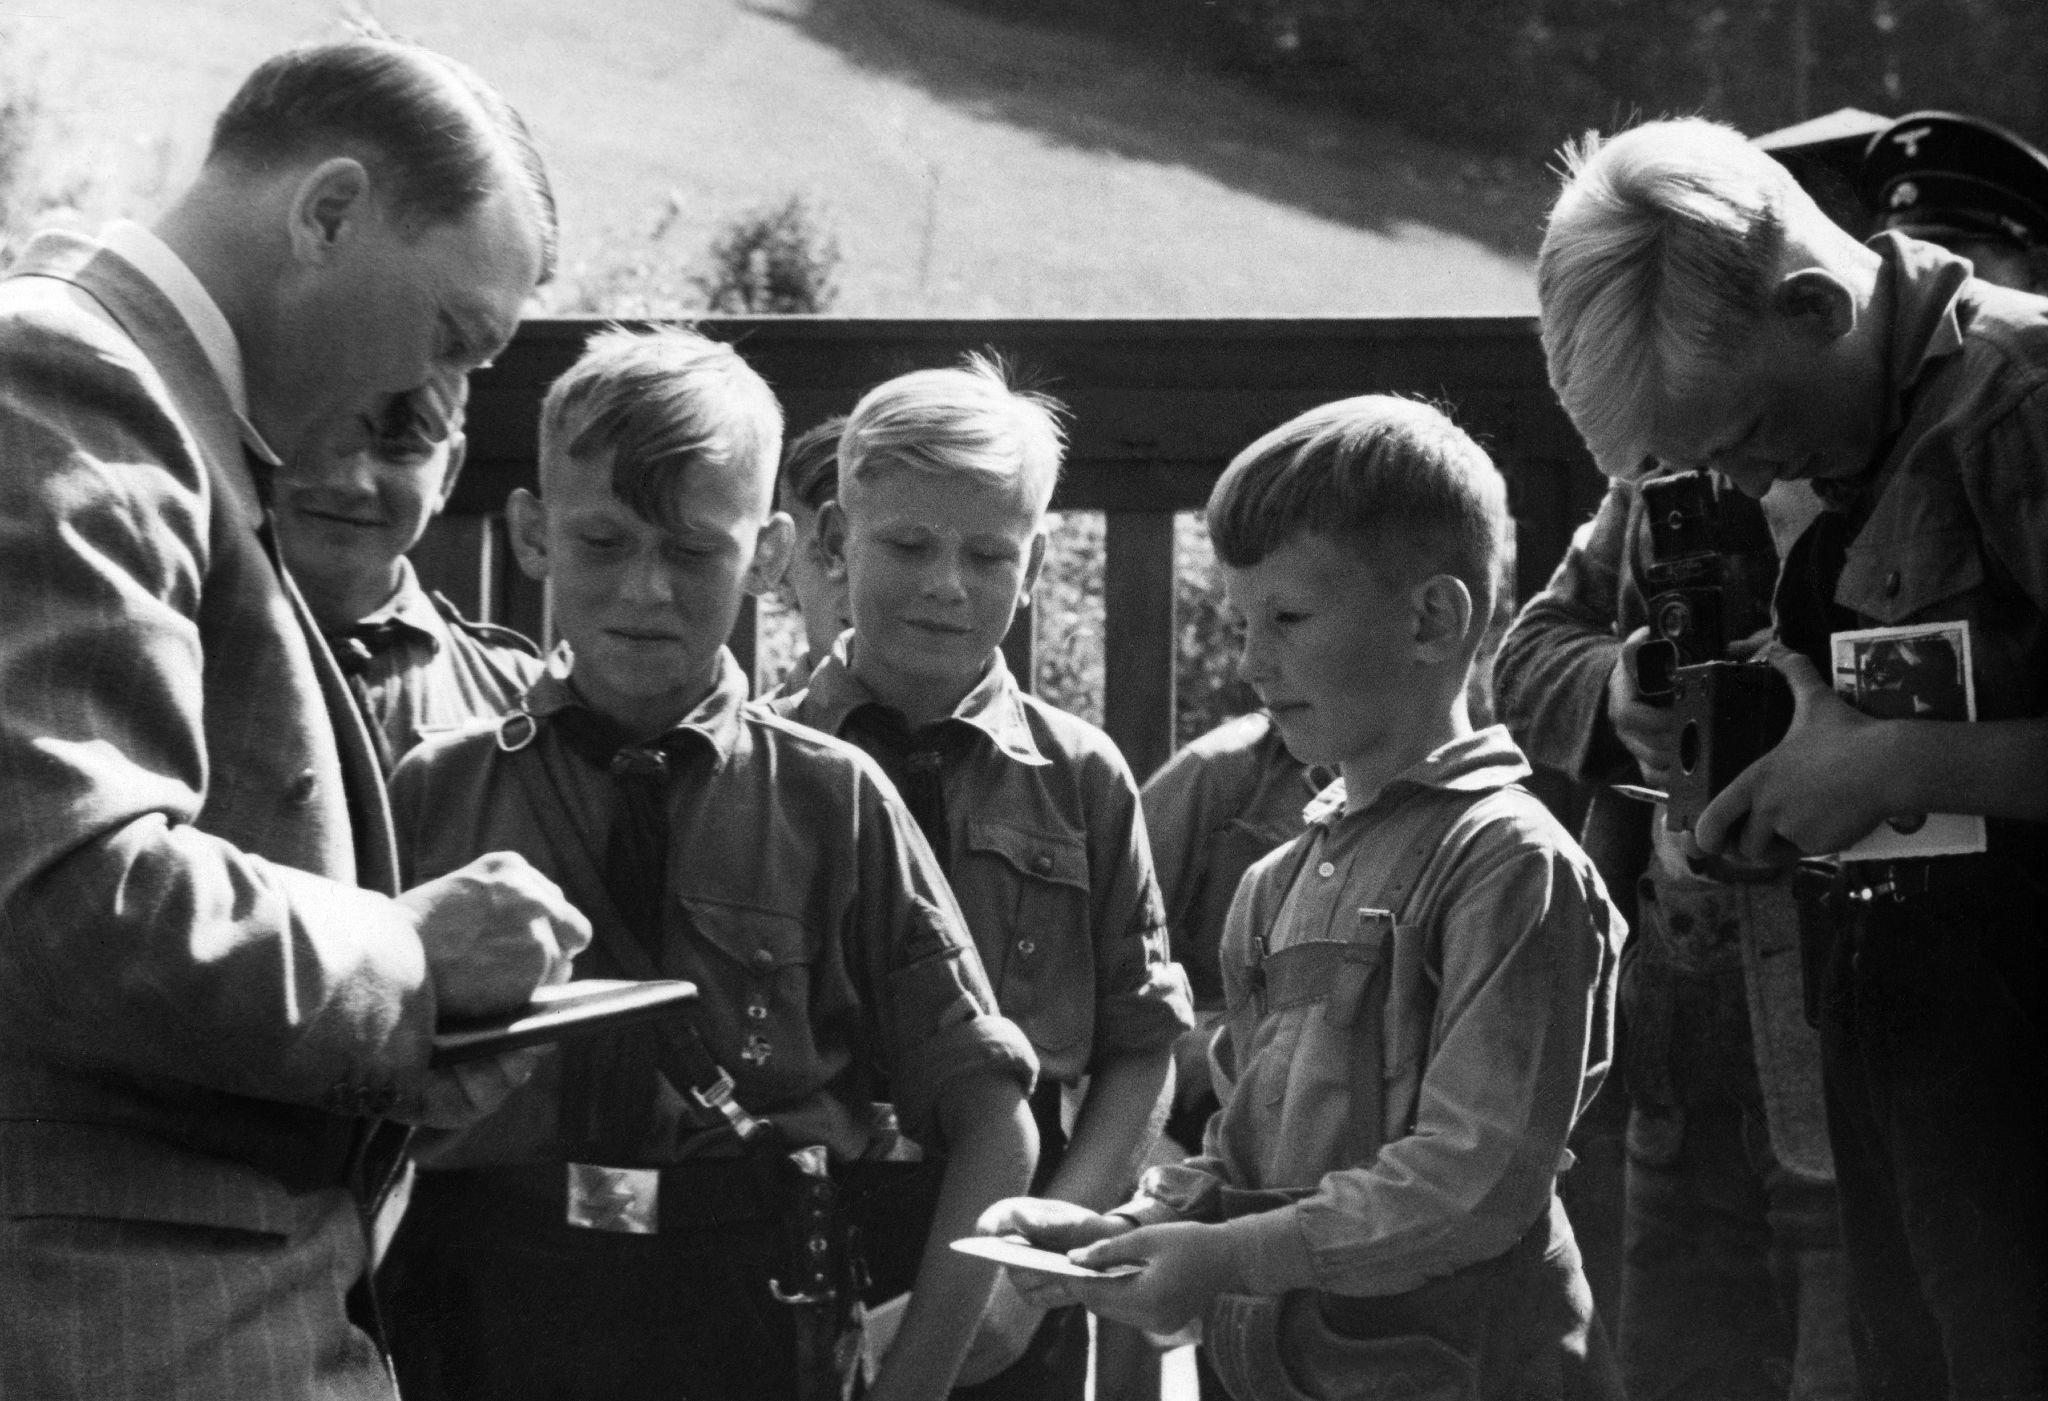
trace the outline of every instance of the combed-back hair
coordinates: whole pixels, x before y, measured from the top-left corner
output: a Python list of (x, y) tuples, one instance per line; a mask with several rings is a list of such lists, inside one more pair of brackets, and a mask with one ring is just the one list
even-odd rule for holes
[(777, 506), (785, 510), (795, 507), (814, 512), (836, 497), (838, 488), (838, 445), (847, 417), (834, 414), (789, 441), (784, 449), (777, 487)]
[(877, 470), (895, 467), (938, 475), (968, 472), (1006, 481), (1021, 480), (1040, 513), (1048, 506), (1060, 473), (1065, 445), (1061, 422), (1065, 407), (1048, 395), (1014, 386), (1009, 367), (996, 354), (968, 353), (957, 367), (914, 371), (888, 380), (865, 393), (849, 416), (839, 441), (839, 490), (843, 496), (851, 484)]
[(294, 47), (267, 59), (249, 76), (216, 119), (207, 158), (259, 172), (330, 154), (351, 154), (362, 160), (395, 217), (431, 227), (467, 217), (505, 180), (527, 196), (542, 248), (542, 282), (551, 278), (556, 260), (557, 218), (549, 177), (529, 130), (515, 109), (468, 66), (421, 46), (376, 34), (360, 34), (345, 40)]
[(739, 470), (758, 478), (763, 509), (768, 503), (781, 444), (782, 410), (768, 384), (730, 347), (684, 327), (644, 330), (610, 328), (592, 335), (578, 361), (551, 385), (542, 405), (540, 429), (542, 487), (572, 464), (590, 466), (609, 455), (612, 492), (647, 522), (673, 529), (676, 488), (690, 470)]
[(1594, 132), (1562, 152), (1565, 184), (1549, 218), (1537, 265), (1541, 329), (1551, 385), (1604, 473), (1633, 478), (1644, 466), (1659, 405), (1697, 389), (1699, 374), (1725, 365), (1742, 350), (1767, 314), (1788, 227), (1798, 206), (1811, 203), (1782, 164), (1729, 127), (1697, 118), (1649, 123), (1604, 139)]
[(1513, 546), (1504, 479), (1485, 451), (1444, 412), (1431, 404), (1387, 395), (1366, 395), (1328, 403), (1305, 412), (1256, 440), (1234, 458), (1214, 487), (1206, 507), (1206, 523), (1218, 560), (1232, 568), (1251, 568), (1299, 535), (1316, 534), (1349, 546), (1391, 587), (1416, 583), (1441, 572), (1461, 579), (1470, 591), (1478, 632), (1495, 613)]

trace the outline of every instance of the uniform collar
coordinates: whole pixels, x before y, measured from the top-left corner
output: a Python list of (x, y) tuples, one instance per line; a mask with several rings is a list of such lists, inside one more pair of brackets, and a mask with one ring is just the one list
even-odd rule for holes
[[(742, 725), (742, 715), (749, 691), (747, 677), (729, 650), (721, 647), (719, 678), (706, 696), (669, 731), (646, 742), (648, 747), (660, 747), (677, 737), (709, 746), (720, 766), (729, 759), (737, 743)], [(570, 654), (564, 646), (549, 657), (546, 669), (522, 699), (519, 709), (544, 723), (551, 716), (567, 708), (585, 706), (571, 682)]]
[(124, 259), (168, 300), (186, 324), (226, 392), (238, 418), (245, 444), (263, 461), (275, 467), (279, 459), (250, 422), (244, 361), (235, 334), (220, 307), (188, 265), (150, 229), (134, 221), (120, 220), (108, 225), (100, 235), (100, 245)]
[(1388, 782), (1379, 795), (1357, 813), (1348, 812), (1344, 780), (1340, 777), (1318, 793), (1303, 812), (1309, 824), (1331, 825), (1340, 819), (1385, 810), (1388, 804), (1419, 788), (1476, 793), (1502, 788), (1531, 776), (1532, 769), (1504, 726), (1495, 724), (1444, 744)]
[[(942, 725), (965, 724), (987, 736), (998, 752), (1028, 767), (1045, 766), (1051, 762), (1040, 751), (1029, 722), (1024, 697), (999, 650), (993, 655), (987, 672), (950, 715), (935, 723)], [(850, 670), (849, 653), (856, 636), (850, 631), (836, 640), (832, 651), (811, 676), (803, 706), (813, 717), (807, 722), (833, 735), (840, 734), (848, 717), (862, 705), (885, 703)]]
[(368, 627), (389, 623), (422, 637), (436, 653), (441, 645), (442, 619), (431, 598), (421, 586), (409, 559), (401, 555), (398, 560), (400, 582), (389, 600), (353, 626)]

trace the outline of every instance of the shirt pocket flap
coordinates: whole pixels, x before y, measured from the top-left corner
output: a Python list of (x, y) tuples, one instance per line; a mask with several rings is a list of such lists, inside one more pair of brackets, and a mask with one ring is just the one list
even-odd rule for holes
[(1357, 946), (1348, 941), (1317, 939), (1303, 941), (1269, 954), (1263, 965), (1268, 1011), (1275, 1011), (1319, 1001), (1329, 996), (1346, 963), (1358, 957)]
[(1963, 529), (1939, 529), (1916, 534), (1899, 541), (1860, 542), (1848, 552), (1835, 596), (1841, 604), (1888, 627), (1909, 620), (1937, 604), (1982, 585), (1985, 575), (1974, 533)]
[(742, 967), (762, 974), (815, 961), (815, 955), (803, 923), (789, 914), (679, 896), (697, 934)]
[(967, 840), (968, 849), (997, 855), (1023, 876), (1071, 886), (1086, 892), (1089, 888), (1088, 857), (1085, 842), (1076, 835), (1037, 832), (986, 819), (974, 819), (968, 823)]

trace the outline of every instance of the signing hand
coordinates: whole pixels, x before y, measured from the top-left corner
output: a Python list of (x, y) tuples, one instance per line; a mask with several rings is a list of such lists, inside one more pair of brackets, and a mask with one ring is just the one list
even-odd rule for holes
[(573, 959), (591, 942), (591, 925), (554, 883), (515, 853), (501, 852), (483, 855), (460, 869), (400, 894), (397, 902), (413, 912), (442, 1017), (479, 1016), (524, 1006), (537, 986), (568, 980)]
[(1829, 854), (1855, 843), (1890, 816), (1890, 768), (1879, 751), (1888, 725), (1863, 715), (1837, 696), (1806, 657), (1777, 646), (1764, 654), (1789, 682), (1796, 706), (1790, 728), (1780, 744), (1740, 774), (1706, 807), (1695, 827), (1694, 842), (1702, 852), (1732, 855), (1749, 864), (1786, 864), (1803, 854)]
[(545, 1048), (529, 1047), (494, 1057), (463, 1062), (429, 1073), (420, 1107), (410, 1112), (393, 1115), (426, 1129), (461, 1129), (493, 1112), (510, 1094), (532, 1076)]

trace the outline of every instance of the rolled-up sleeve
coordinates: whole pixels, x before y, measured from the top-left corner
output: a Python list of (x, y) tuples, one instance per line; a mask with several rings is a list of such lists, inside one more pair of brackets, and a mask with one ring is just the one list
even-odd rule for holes
[(1088, 769), (1090, 807), (1091, 915), (1095, 935), (1096, 1019), (1090, 1071), (1119, 1056), (1168, 1048), (1194, 1023), (1193, 1004), (1185, 973), (1171, 957), (1163, 899), (1154, 873), (1145, 820), (1136, 784), (1120, 757), (1111, 752)]

